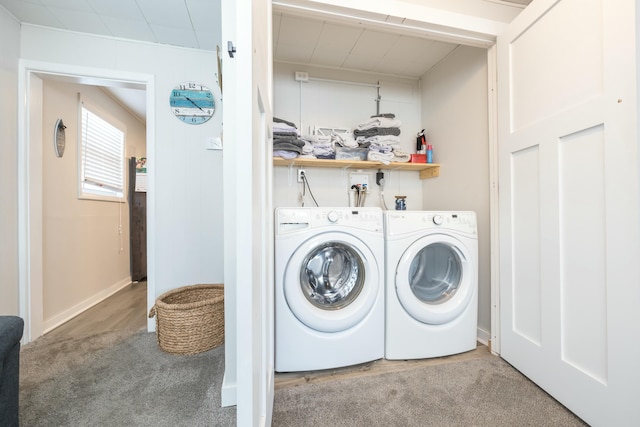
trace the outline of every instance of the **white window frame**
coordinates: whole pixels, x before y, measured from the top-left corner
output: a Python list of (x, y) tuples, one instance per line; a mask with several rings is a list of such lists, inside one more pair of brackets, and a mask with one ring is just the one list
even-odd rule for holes
[[(118, 120), (98, 107), (98, 106), (79, 96), (78, 111), (78, 148), (77, 152), (78, 162), (78, 199), (96, 200), (122, 203), (126, 201), (127, 189), (126, 158), (126, 127)], [(84, 182), (84, 169), (83, 165), (84, 153), (83, 118), (83, 109), (103, 120), (122, 133), (122, 147), (121, 160), (122, 182), (122, 191), (118, 192), (114, 190), (106, 189), (102, 189), (98, 186), (85, 187)]]

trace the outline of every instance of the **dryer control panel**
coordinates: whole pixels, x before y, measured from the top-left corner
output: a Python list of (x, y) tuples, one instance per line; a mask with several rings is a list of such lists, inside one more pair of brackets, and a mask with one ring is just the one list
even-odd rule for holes
[(476, 213), (471, 211), (456, 212), (428, 211), (388, 211), (386, 214), (386, 221), (387, 235), (393, 235), (414, 232), (422, 230), (447, 229), (466, 234), (475, 235), (477, 232)]

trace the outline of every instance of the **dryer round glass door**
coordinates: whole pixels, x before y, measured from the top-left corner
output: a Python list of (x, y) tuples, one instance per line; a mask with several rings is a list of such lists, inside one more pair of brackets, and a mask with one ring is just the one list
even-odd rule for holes
[(430, 235), (422, 238), (412, 244), (401, 257), (396, 270), (396, 289), (397, 295), (404, 309), (414, 318), (424, 323), (431, 324), (443, 324), (451, 321), (461, 314), (471, 301), (475, 291), (475, 279), (474, 264), (470, 250), (460, 241), (452, 236), (444, 235)]
[(300, 322), (313, 329), (323, 332), (336, 332), (348, 329), (360, 323), (372, 309), (381, 289), (378, 261), (364, 242), (352, 235), (338, 232), (327, 232), (314, 236), (303, 243), (296, 249), (285, 267), (283, 288), (288, 307)]

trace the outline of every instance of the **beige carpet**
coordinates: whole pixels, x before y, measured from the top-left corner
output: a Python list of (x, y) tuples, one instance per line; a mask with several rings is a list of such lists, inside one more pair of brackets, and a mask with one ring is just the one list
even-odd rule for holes
[(533, 426), (585, 426), (583, 422), (547, 394), (501, 359), (493, 356), (420, 367), (407, 371), (321, 382), (276, 390), (273, 426), (312, 426), (316, 427), (351, 426), (365, 427), (378, 426)]
[(157, 345), (155, 333), (121, 331), (102, 333), (79, 338), (43, 337), (24, 347), (21, 353), (20, 419), (22, 427), (41, 426), (214, 426), (234, 426), (236, 418), (235, 407), (220, 408), (220, 392), (224, 369), (224, 345), (193, 356), (172, 355), (162, 352)]
[[(224, 369), (224, 346), (193, 356), (177, 356), (164, 353), (158, 348), (154, 333), (119, 331), (91, 335), (81, 338), (45, 337), (23, 347), (21, 355), (21, 393), (20, 410), (22, 427), (43, 426), (234, 426), (236, 422), (235, 407), (220, 408), (220, 392)], [(324, 378), (320, 381), (278, 388), (275, 392), (273, 426), (386, 426), (582, 426), (586, 425), (535, 385), (498, 357), (489, 356), (425, 366), (421, 365), (398, 372), (370, 373), (339, 379)]]

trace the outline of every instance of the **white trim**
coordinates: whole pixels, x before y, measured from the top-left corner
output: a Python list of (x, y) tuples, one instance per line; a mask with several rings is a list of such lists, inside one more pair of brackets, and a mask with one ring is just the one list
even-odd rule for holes
[(227, 375), (227, 371), (225, 370), (222, 383), (221, 392), (221, 407), (225, 407), (234, 406), (237, 404), (237, 382), (232, 382), (228, 380)]
[[(38, 138), (38, 132), (32, 131), (30, 126), (41, 126), (42, 119), (40, 114), (40, 123), (31, 123), (30, 117), (32, 104), (31, 79), (40, 75), (50, 75), (54, 77), (97, 79), (95, 83), (87, 80), (86, 84), (94, 84), (100, 81), (112, 81), (121, 84), (132, 84), (145, 86), (147, 97), (147, 127), (146, 136), (148, 173), (147, 180), (147, 309), (151, 308), (155, 301), (155, 219), (155, 178), (153, 165), (155, 160), (155, 75), (85, 67), (20, 59), (18, 81), (18, 228), (18, 274), (19, 314), (24, 319), (25, 325), (23, 342), (27, 343), (32, 341), (42, 334), (44, 323), (43, 318), (42, 295), (42, 227), (37, 225), (42, 223), (42, 188), (37, 186), (36, 172), (41, 177), (41, 172), (31, 171), (33, 157), (38, 155), (38, 148), (32, 140), (32, 133)], [(149, 331), (155, 331), (155, 322), (149, 318), (147, 325)]]
[(524, 2), (520, 2), (517, 0), (485, 0), (483, 1), (499, 4), (504, 6), (517, 8), (522, 9), (523, 9), (529, 5), (530, 1), (524, 0), (519, 0)]
[(129, 276), (115, 283), (109, 287), (60, 313), (50, 319), (43, 321), (43, 333), (46, 333), (59, 326), (76, 316), (96, 305), (125, 287), (132, 283), (131, 281), (131, 277)]
[(495, 45), (487, 49), (488, 79), (488, 126), (489, 140), (490, 206), (490, 249), (491, 306), (491, 351), (495, 354), (500, 354), (500, 303), (499, 296), (500, 292), (499, 261), (499, 189), (498, 184), (499, 180), (498, 149), (498, 126), (497, 122), (498, 116), (497, 93), (497, 49)]
[(490, 332), (480, 328), (477, 328), (477, 341), (488, 347), (489, 347), (489, 343), (491, 339), (491, 334)]
[(309, 76), (308, 79), (310, 81), (326, 82), (340, 84), (359, 86), (362, 86), (379, 88), (381, 87), (379, 83), (377, 84), (373, 84), (356, 82), (343, 80), (330, 79), (318, 78)]

